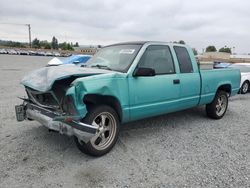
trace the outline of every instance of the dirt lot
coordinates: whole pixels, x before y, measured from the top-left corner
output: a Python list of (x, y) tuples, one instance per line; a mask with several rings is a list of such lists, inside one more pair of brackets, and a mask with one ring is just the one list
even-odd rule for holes
[(31, 70), (44, 66), (49, 59), (45, 57), (33, 57), (0, 55), (0, 119), (0, 187), (105, 187), (234, 187), (250, 187), (250, 94), (237, 96), (230, 99), (228, 112), (222, 120), (217, 121), (209, 119), (205, 116), (204, 107), (195, 108), (193, 109), (123, 125), (118, 143), (110, 153), (100, 158), (95, 158), (82, 154), (75, 146), (72, 138), (50, 132), (38, 123), (25, 121), (20, 123), (15, 121), (14, 105), (22, 102), (16, 97), (25, 95), (23, 88), (19, 83), (22, 77)]

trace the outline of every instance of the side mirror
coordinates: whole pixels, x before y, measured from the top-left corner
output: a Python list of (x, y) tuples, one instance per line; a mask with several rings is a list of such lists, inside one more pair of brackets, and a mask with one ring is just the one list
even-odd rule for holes
[(155, 76), (155, 70), (151, 68), (147, 68), (140, 67), (136, 68), (136, 69), (133, 75), (134, 76), (136, 77), (141, 76)]

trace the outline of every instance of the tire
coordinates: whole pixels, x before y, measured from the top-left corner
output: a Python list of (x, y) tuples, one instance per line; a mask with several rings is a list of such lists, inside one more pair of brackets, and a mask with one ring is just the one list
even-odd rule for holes
[(105, 105), (101, 105), (99, 106), (93, 106), (82, 121), (83, 122), (92, 125), (99, 126), (99, 128), (95, 136), (90, 139), (91, 140), (86, 143), (85, 143), (77, 138), (77, 137), (74, 138), (77, 148), (82, 152), (89, 155), (94, 156), (101, 156), (109, 152), (113, 147), (118, 139), (119, 131), (120, 124), (118, 116), (115, 110), (109, 106)]
[(214, 99), (211, 103), (206, 105), (206, 110), (207, 116), (213, 119), (221, 119), (225, 114), (227, 110), (228, 106), (228, 93), (220, 90), (220, 91), (217, 92)]
[(246, 81), (242, 84), (241, 89), (241, 94), (246, 94), (248, 92), (249, 88), (249, 83), (250, 82)]

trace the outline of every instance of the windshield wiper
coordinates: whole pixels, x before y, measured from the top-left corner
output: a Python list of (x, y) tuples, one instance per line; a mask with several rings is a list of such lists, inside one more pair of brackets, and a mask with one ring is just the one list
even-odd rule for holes
[(100, 69), (102, 69), (113, 70), (111, 68), (105, 65), (95, 64), (97, 65), (93, 65), (90, 67), (96, 67)]

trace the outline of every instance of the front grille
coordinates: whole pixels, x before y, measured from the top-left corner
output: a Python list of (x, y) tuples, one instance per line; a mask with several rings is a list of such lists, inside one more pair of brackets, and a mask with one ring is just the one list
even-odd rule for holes
[(45, 107), (51, 108), (55, 108), (59, 109), (59, 104), (56, 98), (52, 92), (41, 92), (26, 88), (26, 91), (28, 95), (30, 100), (39, 105)]

